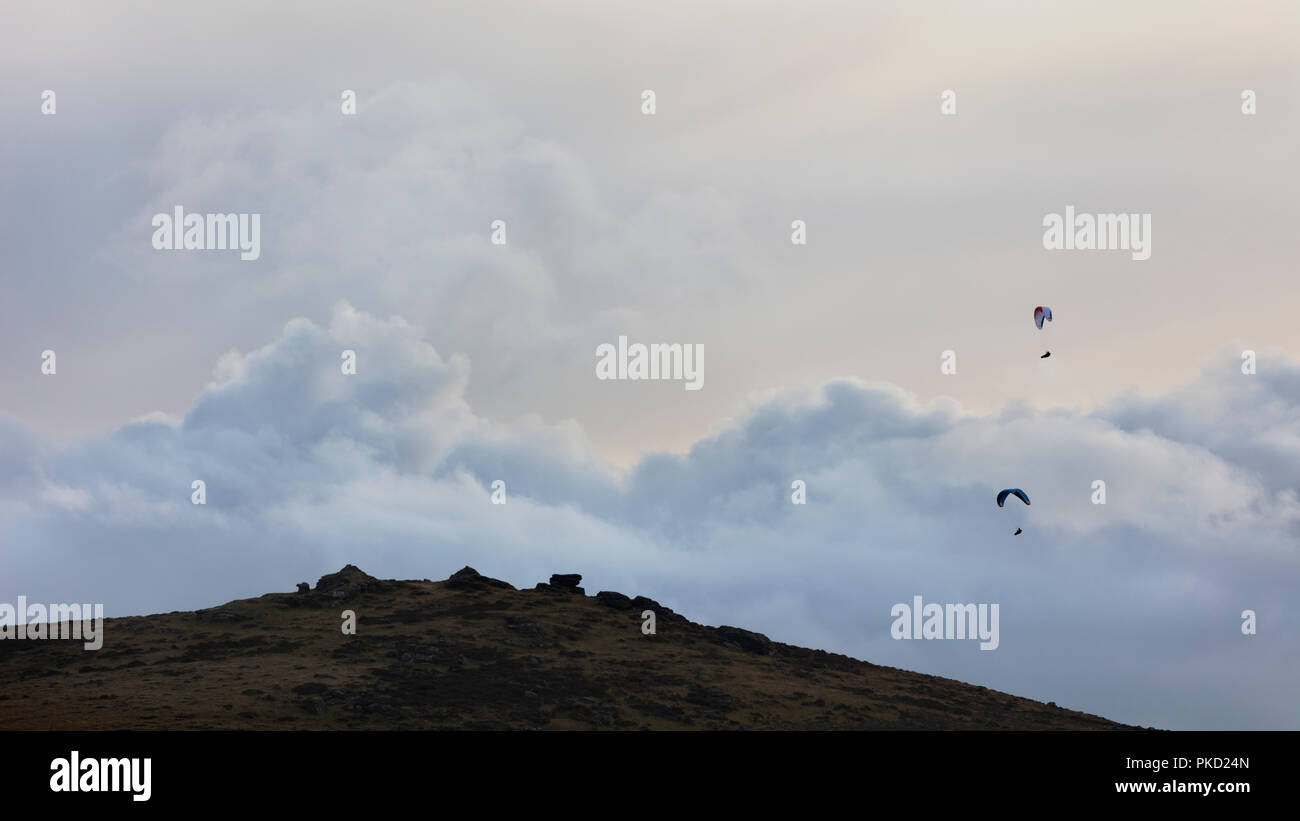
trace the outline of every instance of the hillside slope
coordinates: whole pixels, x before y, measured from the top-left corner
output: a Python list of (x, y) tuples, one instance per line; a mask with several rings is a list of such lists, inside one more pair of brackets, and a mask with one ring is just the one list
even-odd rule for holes
[[(0, 640), (0, 729), (1075, 729), (1134, 729), (1105, 719), (946, 679), (871, 664), (839, 655), (781, 644), (739, 628), (699, 626), (648, 599), (611, 593), (585, 596), (575, 577), (557, 577), (533, 590), (520, 590), (466, 568), (445, 581), (380, 581), (350, 565), (304, 592), (270, 594), (205, 610), (106, 620), (103, 649), (86, 653), (76, 641)], [(641, 613), (656, 610), (656, 635), (643, 635)], [(356, 613), (357, 635), (342, 634), (342, 611)]]

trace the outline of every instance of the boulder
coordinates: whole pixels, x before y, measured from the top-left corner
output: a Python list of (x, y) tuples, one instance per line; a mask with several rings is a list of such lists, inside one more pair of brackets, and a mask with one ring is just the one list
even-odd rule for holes
[(662, 605), (655, 600), (642, 596), (637, 596), (631, 600), (632, 608), (639, 612), (647, 610), (653, 610), (659, 620), (670, 622), (687, 622), (686, 618), (677, 613), (670, 608)]
[(714, 630), (724, 645), (759, 655), (774, 655), (774, 650), (771, 640), (762, 634), (730, 626), (721, 626)]
[(465, 589), (479, 586), (483, 578), (476, 570), (468, 566), (466, 566), (452, 574), (447, 580), (446, 586), (455, 589)]
[(310, 585), (305, 582), (300, 582), (297, 586), (297, 593), (306, 593), (310, 592)]
[[(572, 594), (585, 595), (585, 589), (578, 586), (558, 585), (551, 583), (538, 583), (534, 589), (540, 591), (558, 594)], [(556, 578), (553, 575), (552, 579)]]
[(550, 578), (550, 585), (562, 588), (578, 588), (582, 578), (581, 574), (553, 574)]
[(466, 566), (451, 575), (446, 582), (446, 586), (453, 589), (468, 590), (485, 588), (490, 587), (513, 590), (513, 586), (506, 582), (481, 575), (473, 567)]
[(632, 599), (623, 594), (612, 591), (601, 591), (596, 594), (596, 598), (599, 603), (618, 610), (630, 610), (634, 605)]
[(369, 592), (382, 592), (390, 589), (391, 585), (367, 574), (354, 565), (349, 564), (336, 573), (324, 575), (319, 579), (315, 588), (316, 592), (326, 594), (335, 599), (343, 599), (358, 594)]

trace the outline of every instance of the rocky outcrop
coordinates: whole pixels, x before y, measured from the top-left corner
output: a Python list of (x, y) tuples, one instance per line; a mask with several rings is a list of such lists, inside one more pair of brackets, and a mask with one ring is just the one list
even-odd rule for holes
[(466, 566), (451, 575), (446, 582), (446, 586), (453, 589), (467, 590), (493, 588), (516, 590), (513, 586), (506, 582), (481, 575), (473, 567)]
[(549, 583), (538, 583), (534, 589), (541, 591), (585, 595), (585, 590), (579, 586), (582, 578), (581, 574), (552, 574)]
[(715, 633), (721, 640), (724, 647), (741, 650), (755, 654), (769, 656), (775, 654), (775, 649), (771, 640), (763, 634), (729, 626), (721, 626), (715, 629)]
[(350, 563), (338, 572), (322, 576), (318, 581), (315, 590), (316, 595), (336, 600), (344, 600), (366, 592), (386, 592), (391, 589), (391, 584), (378, 580)]
[(632, 609), (634, 605), (632, 599), (625, 595), (614, 591), (601, 591), (596, 594), (596, 598), (598, 602), (606, 606), (619, 610), (627, 610)]

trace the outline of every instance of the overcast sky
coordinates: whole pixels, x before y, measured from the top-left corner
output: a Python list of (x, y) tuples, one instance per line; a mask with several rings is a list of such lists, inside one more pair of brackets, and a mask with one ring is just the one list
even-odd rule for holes
[[(518, 4), (225, 3), (202, 10), (158, 2), (7, 4), (0, 29), (0, 600), (102, 601), (110, 616), (193, 608), (309, 582), (350, 562), (380, 577), (442, 578), (467, 563), (522, 587), (556, 572), (583, 572), (585, 587), (652, 596), (697, 621), (741, 625), (782, 640), (972, 682), (1130, 722), (1169, 728), (1300, 728), (1293, 695), (1300, 678), (1300, 333), (1296, 305), (1300, 6), (1281, 3), (1152, 3), (805, 3)], [(890, 608), (917, 595), (934, 602), (999, 602), (1001, 646), (982, 653), (974, 641), (892, 641)], [(704, 387), (596, 379), (596, 348), (618, 339), (704, 345)], [(154, 250), (151, 217), (180, 205), (188, 212), (261, 214), (261, 253)], [(1070, 206), (1081, 212), (1151, 214), (1152, 252), (1044, 250), (1042, 218)], [(1033, 498), (1030, 508), (996, 508), (996, 491), (1018, 485)], [(1031, 312), (1045, 303), (1056, 318), (1040, 333)], [(340, 373), (341, 350), (357, 350), (357, 374)], [(207, 482), (207, 505), (190, 504), (192, 480)], [(1241, 634), (1244, 609), (1257, 611), (1258, 635)], [(507, 505), (488, 502), (495, 479), (507, 482)], [(791, 221), (807, 223), (807, 245), (791, 244)], [(793, 480), (807, 482), (808, 504), (791, 504)], [(506, 221), (508, 244), (491, 243), (492, 221)], [(340, 112), (343, 90), (356, 91), (357, 114)], [(1257, 374), (1241, 373), (1245, 349), (1258, 353)], [(57, 352), (57, 374), (41, 374), (45, 349)], [(957, 373), (940, 373), (943, 351), (956, 351)], [(956, 115), (939, 111), (945, 89), (956, 92)], [(1107, 504), (1091, 503), (1096, 479), (1107, 481)], [(44, 90), (56, 92), (57, 113), (41, 114)], [(1242, 114), (1244, 89), (1256, 93), (1257, 114)], [(641, 113), (645, 89), (656, 92), (656, 114)]]

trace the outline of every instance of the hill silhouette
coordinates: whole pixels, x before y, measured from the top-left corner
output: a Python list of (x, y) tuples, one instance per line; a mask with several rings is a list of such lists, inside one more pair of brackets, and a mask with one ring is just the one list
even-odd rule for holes
[[(0, 640), (0, 729), (1014, 729), (1136, 729), (1098, 717), (947, 679), (872, 664), (833, 653), (786, 645), (740, 627), (699, 625), (650, 599), (606, 591), (587, 597), (574, 573), (522, 590), (466, 567), (446, 580), (379, 580), (350, 565), (295, 593), (274, 593), (198, 611), (106, 619), (104, 648), (87, 653), (77, 641)], [(356, 635), (341, 632), (343, 610), (356, 614)], [(643, 611), (655, 611), (656, 634), (642, 633)]]

